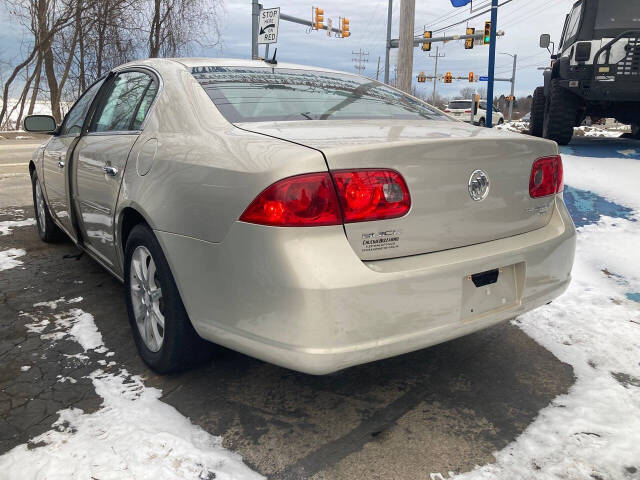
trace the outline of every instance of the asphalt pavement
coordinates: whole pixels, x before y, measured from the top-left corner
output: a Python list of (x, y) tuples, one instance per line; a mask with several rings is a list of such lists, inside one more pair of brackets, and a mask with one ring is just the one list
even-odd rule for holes
[[(493, 461), (493, 452), (512, 442), (553, 398), (567, 392), (574, 379), (572, 370), (510, 323), (431, 348), (322, 377), (298, 374), (219, 347), (214, 360), (197, 369), (177, 375), (158, 376), (144, 366), (136, 352), (126, 314), (122, 286), (86, 255), (76, 260), (67, 256), (78, 253), (71, 241), (48, 245), (41, 242), (33, 226), (15, 228), (10, 235), (0, 236), (0, 251), (18, 247), (27, 251), (21, 267), (0, 272), (0, 454), (52, 428), (58, 410), (72, 406), (91, 412), (99, 408), (100, 401), (88, 376), (92, 368), (85, 363), (67, 361), (80, 351), (77, 343), (62, 339), (53, 345), (25, 328), (39, 308), (34, 303), (83, 296), (81, 308), (92, 314), (106, 346), (115, 352), (114, 360), (131, 372), (145, 377), (145, 385), (163, 390), (162, 399), (211, 434), (223, 436), (223, 446), (239, 453), (250, 467), (272, 479), (429, 479), (431, 474), (460, 473)], [(31, 191), (26, 165), (39, 140), (0, 140), (0, 221), (32, 218)], [(76, 383), (59, 381), (67, 376), (77, 379)]]

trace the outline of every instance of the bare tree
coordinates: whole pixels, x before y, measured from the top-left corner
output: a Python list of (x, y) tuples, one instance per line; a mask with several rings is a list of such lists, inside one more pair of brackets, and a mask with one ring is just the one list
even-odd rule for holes
[[(9, 72), (2, 90), (2, 108), (0, 112), (0, 125), (7, 123), (10, 115), (19, 109), (18, 122), (22, 119), (28, 101), (28, 113), (32, 114), (39, 96), (48, 96), (52, 114), (59, 123), (62, 119), (63, 107), (74, 100), (92, 83), (117, 65), (141, 57), (175, 56), (188, 53), (195, 46), (211, 46), (220, 42), (218, 16), (223, 0), (0, 0), (31, 36), (26, 54)], [(10, 110), (9, 93), (15, 89), (14, 82), (21, 88), (18, 101)]]

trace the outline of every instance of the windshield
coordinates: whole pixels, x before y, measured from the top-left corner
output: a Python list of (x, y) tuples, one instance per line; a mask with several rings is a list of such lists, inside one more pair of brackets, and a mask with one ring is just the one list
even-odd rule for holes
[(455, 110), (459, 109), (464, 110), (471, 109), (472, 103), (472, 101), (451, 101), (449, 105), (449, 109)]
[(422, 102), (375, 81), (353, 75), (301, 70), (229, 67), (194, 67), (191, 72), (226, 119), (233, 123), (246, 122), (301, 120), (350, 119), (421, 119), (448, 120), (446, 116)]
[(608, 0), (599, 2), (598, 11), (595, 28), (597, 30), (623, 30), (640, 29), (640, 2), (625, 0)]

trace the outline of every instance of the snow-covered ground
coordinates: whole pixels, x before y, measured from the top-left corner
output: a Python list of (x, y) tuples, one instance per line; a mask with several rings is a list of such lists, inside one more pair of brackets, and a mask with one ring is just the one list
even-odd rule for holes
[[(577, 137), (593, 137), (616, 138), (629, 131), (629, 127), (621, 125), (606, 127), (595, 125), (593, 126), (582, 126), (574, 129), (574, 135)], [(494, 127), (498, 130), (519, 133), (527, 133), (529, 129), (529, 122), (513, 121)]]
[(591, 192), (628, 207), (633, 212), (626, 218), (602, 217), (599, 222), (579, 228), (576, 259), (571, 286), (566, 294), (551, 304), (518, 318), (514, 323), (560, 359), (573, 367), (577, 379), (567, 395), (556, 398), (537, 418), (515, 442), (496, 454), (496, 462), (455, 478), (462, 480), (587, 479), (640, 479), (640, 302), (640, 189), (640, 150), (610, 151), (610, 158), (601, 152), (594, 156), (582, 146), (563, 148), (566, 183), (570, 186)]
[[(496, 462), (455, 477), (464, 480), (525, 480), (640, 479), (640, 293), (640, 148), (611, 146), (611, 141), (580, 140), (562, 150), (568, 199), (572, 188), (594, 198), (595, 204), (601, 200), (618, 203), (627, 213), (623, 216), (601, 216), (595, 223), (585, 220), (578, 230), (578, 244), (572, 284), (566, 294), (551, 304), (516, 319), (513, 323), (575, 370), (576, 381), (567, 394), (554, 399), (513, 443), (496, 454)], [(113, 353), (109, 350), (81, 298), (40, 301), (28, 315), (27, 331), (51, 342), (73, 339), (86, 351), (100, 355), (90, 379), (103, 402), (101, 410), (89, 414), (73, 408), (59, 411), (59, 418), (51, 430), (31, 440), (38, 448), (21, 445), (0, 457), (0, 478), (132, 478), (229, 479), (262, 478), (247, 468), (238, 456), (222, 448), (220, 438), (211, 436), (160, 399), (161, 391), (144, 386), (144, 378), (130, 374), (110, 359)], [(26, 251), (15, 249), (0, 252), (0, 270), (18, 267)], [(1, 235), (18, 225), (0, 224)], [(432, 480), (448, 479), (449, 475), (430, 474)], [(79, 359), (90, 363), (90, 355), (79, 354)], [(78, 379), (64, 377), (60, 382), (72, 382)], [(573, 211), (574, 219), (581, 220), (580, 212)]]
[[(130, 374), (108, 358), (114, 355), (106, 346), (91, 314), (77, 307), (83, 298), (61, 299), (34, 304), (35, 313), (24, 314), (28, 319), (27, 330), (50, 342), (68, 339), (78, 342), (86, 353), (91, 351), (105, 358), (98, 359), (95, 370), (89, 375), (97, 394), (102, 398), (102, 407), (94, 413), (86, 413), (76, 408), (68, 408), (58, 412), (59, 417), (50, 430), (0, 456), (0, 478), (13, 479), (109, 479), (244, 480), (264, 478), (243, 465), (241, 457), (221, 447), (221, 438), (212, 436), (191, 422), (171, 406), (161, 401), (161, 390), (146, 387), (142, 377)], [(68, 360), (90, 362), (89, 355), (78, 354)], [(77, 379), (61, 376), (57, 381), (75, 383)]]

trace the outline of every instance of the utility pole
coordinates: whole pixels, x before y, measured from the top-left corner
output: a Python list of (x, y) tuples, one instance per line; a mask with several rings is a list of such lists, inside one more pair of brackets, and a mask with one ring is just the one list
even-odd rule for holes
[(440, 55), (439, 52), (439, 46), (436, 47), (436, 52), (435, 56), (430, 54), (429, 57), (434, 58), (435, 58), (435, 65), (433, 83), (433, 90), (432, 105), (435, 106), (436, 100), (437, 81), (438, 67), (438, 59), (447, 56), (444, 54)]
[(354, 66), (360, 76), (365, 69), (366, 69), (366, 65), (365, 65), (368, 61), (367, 57), (369, 54), (369, 52), (365, 52), (360, 48), (358, 52), (352, 52), (353, 55), (358, 55), (351, 60), (356, 64)]
[(517, 64), (517, 55), (516, 53), (513, 57), (513, 67), (511, 83), (511, 95), (512, 99), (510, 103), (509, 110), (509, 114), (508, 118), (510, 123), (512, 121), (513, 107), (514, 107), (515, 99), (514, 95), (515, 91), (516, 70)]
[(498, 0), (492, 0), (491, 17), (491, 28), (490, 47), (489, 58), (488, 77), (489, 77), (487, 93), (487, 103), (486, 128), (492, 128), (493, 124), (493, 99), (494, 89), (495, 67), (496, 44), (497, 36), (496, 34), (497, 30)]
[(389, 84), (390, 58), (391, 42), (392, 22), (392, 18), (393, 0), (388, 0), (388, 8), (387, 31), (386, 45), (385, 58), (385, 62), (384, 83)]
[(400, 11), (399, 43), (398, 58), (398, 83), (397, 88), (406, 93), (411, 94), (413, 62), (414, 35), (415, 19), (415, 0), (401, 0)]
[(379, 79), (380, 69), (380, 64), (381, 58), (379, 55), (378, 60), (376, 72), (376, 81), (380, 80)]

